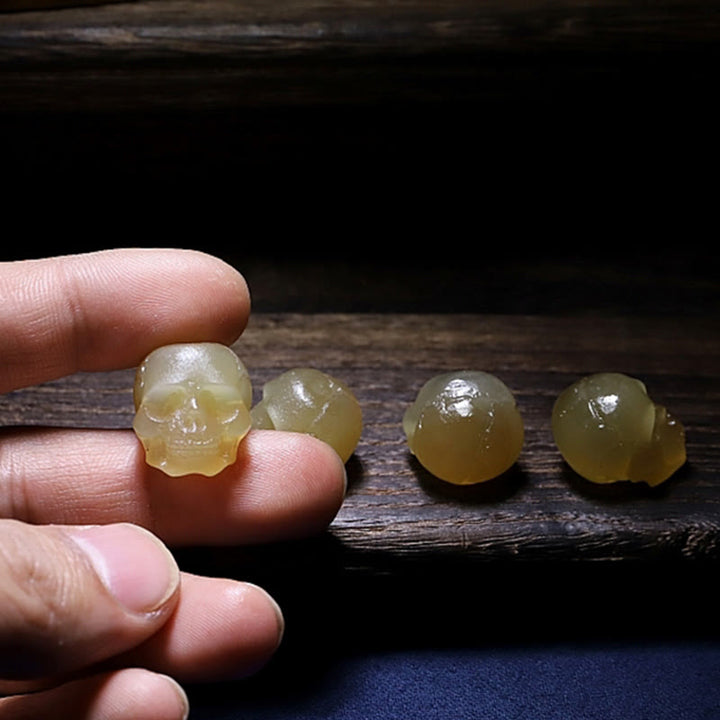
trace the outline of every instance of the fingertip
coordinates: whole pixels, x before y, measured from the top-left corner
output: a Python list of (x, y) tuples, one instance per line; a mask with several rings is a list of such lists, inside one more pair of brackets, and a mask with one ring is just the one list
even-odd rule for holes
[(217, 284), (228, 298), (234, 299), (235, 305), (228, 314), (229, 320), (226, 339), (226, 344), (231, 344), (238, 339), (246, 327), (250, 316), (252, 302), (250, 289), (244, 275), (235, 267), (219, 257), (197, 250), (184, 250), (189, 256), (198, 258), (199, 262), (209, 264), (208, 275), (216, 278)]
[(285, 630), (285, 619), (281, 608), (273, 596), (261, 587), (253, 583), (247, 582), (242, 583), (247, 591), (256, 595), (258, 604), (265, 619), (265, 623), (269, 629), (267, 636), (269, 638), (276, 637), (275, 641), (268, 644), (271, 649), (271, 653), (274, 653), (281, 644)]
[(0, 530), (3, 540), (0, 555), (0, 604), (4, 610), (0, 627), (0, 647), (16, 648), (15, 652), (0, 654), (0, 673), (6, 679), (31, 681), (74, 672), (138, 645), (154, 634), (168, 619), (178, 600), (179, 572), (170, 553), (147, 532), (131, 525), (118, 525), (79, 527), (31, 525), (12, 520), (2, 520)]
[(76, 720), (187, 720), (189, 714), (189, 702), (184, 690), (169, 676), (138, 668), (128, 668), (109, 673), (90, 676), (45, 690), (0, 698), (0, 714), (1, 718), (40, 718), (71, 717)]
[[(145, 690), (147, 694), (147, 702), (143, 702), (143, 698), (139, 698), (144, 708), (153, 704), (160, 705), (160, 711), (165, 714), (160, 716), (156, 710), (148, 716), (154, 720), (165, 717), (169, 720), (188, 720), (190, 709), (189, 700), (183, 688), (170, 675), (156, 674), (153, 683), (145, 683)], [(137, 683), (133, 682), (130, 687), (135, 699), (138, 700), (137, 689)], [(151, 676), (149, 672), (141, 671), (147, 676)]]
[(5, 291), (4, 313), (0, 319), (0, 333), (6, 342), (2, 350), (4, 372), (0, 382), (0, 392), (82, 371), (94, 371), (132, 367), (154, 348), (171, 343), (210, 341), (232, 344), (246, 327), (250, 311), (250, 293), (245, 279), (239, 271), (223, 260), (201, 251), (169, 248), (119, 248), (80, 254), (0, 264), (0, 285)]
[[(134, 257), (131, 250), (124, 251), (127, 257), (136, 259), (141, 269), (153, 266), (155, 274), (163, 282), (154, 289), (157, 295), (156, 312), (167, 306), (175, 314), (169, 317), (168, 332), (173, 333), (158, 344), (164, 344), (177, 341), (214, 340), (230, 345), (239, 338), (247, 325), (251, 308), (251, 299), (249, 287), (243, 274), (235, 267), (219, 257), (200, 250), (179, 248), (146, 248), (143, 254)], [(184, 321), (177, 312), (179, 299), (187, 297), (193, 301), (192, 307), (186, 307)]]
[(243, 454), (247, 466), (243, 469), (250, 481), (245, 484), (236, 498), (243, 507), (238, 509), (240, 516), (254, 516), (256, 529), (260, 534), (267, 527), (268, 537), (259, 534), (258, 539), (289, 539), (312, 536), (325, 530), (337, 514), (344, 500), (347, 483), (345, 466), (336, 452), (328, 444), (304, 433), (269, 430), (253, 430), (246, 438)]
[(285, 629), (285, 621), (281, 608), (272, 596), (262, 588), (252, 583), (246, 582), (228, 581), (221, 601), (227, 615), (226, 627), (232, 626), (234, 618), (237, 629), (236, 641), (228, 652), (224, 664), (226, 676), (241, 677), (252, 675), (264, 667), (272, 658), (281, 644)]
[(141, 615), (162, 613), (166, 616), (174, 605), (179, 588), (180, 574), (173, 556), (164, 544), (144, 528), (128, 523), (67, 528), (65, 532), (83, 552), (107, 590), (119, 605), (131, 613)]
[(104, 718), (133, 718), (137, 720), (187, 720), (189, 713), (189, 701), (183, 688), (170, 676), (138, 668), (130, 668), (111, 675), (103, 688), (99, 699), (103, 706), (105, 714), (98, 716)]
[(330, 524), (344, 502), (348, 485), (346, 464), (335, 450), (328, 444), (313, 437), (305, 436), (312, 446), (313, 460), (318, 486), (318, 492), (326, 501), (324, 509), (326, 514), (324, 525)]
[(183, 588), (180, 601), (172, 620), (144, 644), (117, 659), (125, 665), (148, 667), (157, 672), (167, 672), (185, 682), (203, 682), (246, 677), (260, 670), (271, 660), (282, 641), (285, 625), (282, 611), (275, 600), (264, 590), (255, 584), (227, 578), (213, 578), (185, 573), (183, 577)]

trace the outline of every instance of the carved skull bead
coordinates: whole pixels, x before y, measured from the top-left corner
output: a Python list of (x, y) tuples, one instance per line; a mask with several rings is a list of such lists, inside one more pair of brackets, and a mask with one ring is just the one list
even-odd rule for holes
[(355, 396), (345, 383), (319, 370), (312, 368), (293, 368), (266, 383), (263, 388), (262, 398), (252, 410), (253, 427), (260, 429), (270, 429), (299, 432), (309, 434), (329, 444), (338, 454), (343, 462), (347, 461), (354, 451), (360, 439), (363, 425), (361, 408)]
[(251, 425), (249, 409), (252, 401), (251, 383), (245, 366), (230, 348), (216, 343), (189, 343), (163, 346), (150, 353), (138, 367), (134, 390), (135, 415), (133, 427), (145, 450), (147, 463), (173, 477), (194, 473), (213, 476), (235, 461), (240, 440), (247, 434)]
[(620, 481), (644, 482), (651, 486), (661, 484), (686, 462), (685, 433), (683, 425), (662, 406), (655, 403), (649, 396), (645, 384), (640, 380), (615, 371), (584, 376), (570, 385), (556, 399), (552, 413), (552, 428), (554, 439), (563, 458), (574, 471), (589, 481), (597, 483), (610, 483)]

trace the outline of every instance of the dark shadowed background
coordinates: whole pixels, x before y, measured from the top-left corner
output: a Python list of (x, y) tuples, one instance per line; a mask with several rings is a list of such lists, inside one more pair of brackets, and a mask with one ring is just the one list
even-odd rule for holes
[[(10, 260), (120, 246), (178, 246), (210, 251), (238, 267), (249, 281), (255, 312), (473, 313), (511, 315), (572, 315), (586, 318), (589, 333), (597, 316), (720, 317), (718, 267), (717, 95), (720, 22), (710, 3), (471, 3), (282, 2), (275, 4), (159, 0), (83, 9), (0, 14), (0, 163), (4, 179), (0, 259)], [(720, 718), (720, 646), (717, 641), (717, 593), (708, 583), (718, 565), (674, 568), (598, 567), (453, 567), (428, 577), (421, 565), (397, 577), (386, 569), (346, 574), (323, 538), (317, 563), (312, 540), (277, 565), (277, 554), (253, 556), (246, 573), (278, 594), (289, 618), (286, 644), (275, 662), (254, 680), (190, 689), (196, 718), (345, 719), (699, 720)], [(191, 551), (181, 558), (189, 569), (222, 571), (224, 560)]]

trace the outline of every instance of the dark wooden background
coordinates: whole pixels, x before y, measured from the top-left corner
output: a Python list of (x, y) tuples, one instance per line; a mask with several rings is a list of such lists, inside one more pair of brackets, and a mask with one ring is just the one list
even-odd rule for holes
[[(322, 660), (308, 662), (307, 648), (557, 640), (562, 638), (717, 637), (718, 482), (718, 399), (717, 124), (718, 10), (709, 2), (440, 2), (253, 2), (157, 0), (48, 11), (0, 13), (0, 151), (8, 187), (3, 192), (2, 260), (126, 245), (186, 246), (217, 253), (246, 273), (256, 313), (239, 348), (257, 382), (300, 360), (338, 373), (356, 387), (367, 417), (363, 441), (348, 466), (351, 494), (330, 533), (288, 546), (181, 550), (184, 567), (257, 580), (278, 595), (289, 621), (285, 649), (257, 692), (269, 691), (283, 670), (282, 687), (303, 692)], [(580, 373), (611, 367), (635, 374), (688, 425), (689, 463), (661, 488), (589, 486), (564, 469), (547, 433), (553, 395)], [(399, 422), (402, 410), (426, 375), (461, 364), (481, 365), (503, 377), (517, 393), (528, 427), (527, 446), (516, 468), (499, 481), (474, 489), (452, 489), (433, 481), (405, 452)], [(4, 421), (128, 426), (131, 370), (95, 377), (92, 403), (83, 377), (12, 393), (0, 401)], [(232, 701), (235, 686), (206, 695), (210, 707)]]
[[(710, 2), (602, 0), (392, 2), (345, 0), (280, 0), (271, 3), (230, 0), (144, 0), (42, 11), (0, 13), (0, 152), (9, 186), (5, 191), (7, 228), (23, 227), (23, 253), (62, 234), (71, 246), (156, 242), (228, 249), (232, 254), (287, 245), (371, 262), (393, 250), (410, 259), (430, 254), (417, 245), (428, 238), (441, 244), (431, 261), (449, 253), (448, 238), (475, 243), (487, 259), (525, 244), (552, 254), (559, 243), (574, 250), (607, 246), (652, 257), (660, 243), (692, 243), (715, 226), (716, 166), (718, 114), (715, 105), (720, 32), (717, 6)], [(4, 243), (16, 252), (12, 233)]]

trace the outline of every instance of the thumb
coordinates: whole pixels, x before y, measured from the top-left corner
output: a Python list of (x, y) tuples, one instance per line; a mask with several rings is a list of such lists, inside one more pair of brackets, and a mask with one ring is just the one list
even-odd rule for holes
[(68, 673), (134, 647), (155, 632), (168, 618), (175, 606), (179, 588), (179, 571), (169, 551), (153, 535), (137, 526), (126, 524), (99, 526), (32, 526), (13, 520), (0, 520), (0, 678), (7, 680), (32, 680)]

